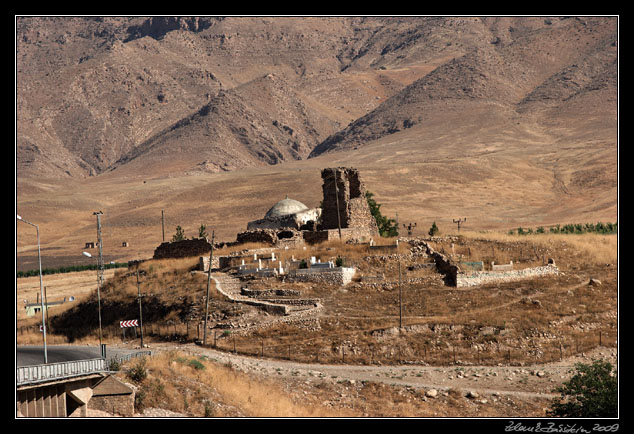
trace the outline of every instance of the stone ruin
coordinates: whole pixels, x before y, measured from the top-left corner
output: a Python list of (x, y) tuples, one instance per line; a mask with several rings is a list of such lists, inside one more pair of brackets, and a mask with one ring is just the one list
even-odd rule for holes
[(200, 238), (198, 239), (186, 239), (178, 241), (168, 242), (164, 242), (157, 247), (154, 252), (153, 259), (178, 258), (182, 258), (191, 256), (208, 255), (211, 249), (211, 243), (205, 238)]
[(360, 177), (357, 169), (342, 167), (337, 168), (327, 168), (322, 170), (321, 175), (323, 182), (322, 186), (323, 196), (321, 220), (317, 228), (320, 231), (337, 230), (337, 237), (340, 226), (343, 239), (370, 239), (378, 235), (378, 227), (367, 202), (365, 186)]
[(287, 198), (274, 205), (262, 219), (249, 222), (246, 231), (237, 234), (237, 243), (257, 242), (269, 244), (276, 247), (292, 247), (306, 243), (312, 244), (339, 238), (339, 233), (341, 229), (341, 240), (366, 242), (378, 236), (378, 228), (375, 220), (370, 211), (365, 194), (366, 190), (356, 168), (337, 167), (323, 169), (321, 173), (323, 197), (322, 208), (310, 209), (300, 202)]
[[(248, 222), (247, 230), (237, 234), (236, 241), (227, 243), (216, 243), (214, 248), (249, 243), (264, 243), (276, 248), (289, 248), (331, 240), (338, 240), (340, 236), (343, 241), (368, 242), (379, 236), (376, 222), (370, 211), (365, 194), (366, 190), (356, 168), (338, 167), (321, 170), (323, 198), (322, 208), (309, 208), (300, 202), (287, 197), (274, 205), (263, 218)], [(211, 243), (205, 238), (161, 243), (155, 250), (153, 259), (180, 258), (194, 256), (204, 257), (209, 255)]]

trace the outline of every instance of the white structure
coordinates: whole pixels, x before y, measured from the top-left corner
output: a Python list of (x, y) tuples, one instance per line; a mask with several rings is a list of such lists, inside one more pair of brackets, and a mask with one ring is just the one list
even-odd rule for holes
[(298, 229), (303, 225), (311, 221), (316, 222), (319, 218), (321, 214), (321, 208), (316, 208), (310, 209), (302, 203), (296, 200), (287, 197), (280, 201), (270, 208), (262, 219), (249, 222), (247, 226), (247, 230), (268, 229), (280, 229), (287, 228)]

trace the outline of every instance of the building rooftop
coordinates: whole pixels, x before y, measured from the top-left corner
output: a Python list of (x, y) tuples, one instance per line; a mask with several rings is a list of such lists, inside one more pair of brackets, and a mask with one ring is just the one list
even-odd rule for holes
[(271, 208), (268, 211), (265, 215), (265, 218), (274, 217), (278, 217), (293, 214), (310, 209), (305, 205), (297, 200), (289, 199), (288, 196), (282, 200), (277, 203)]

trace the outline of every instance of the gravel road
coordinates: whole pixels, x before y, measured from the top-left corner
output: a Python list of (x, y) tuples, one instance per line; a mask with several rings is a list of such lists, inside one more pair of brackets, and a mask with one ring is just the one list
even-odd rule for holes
[(616, 349), (602, 348), (575, 358), (566, 359), (561, 362), (544, 365), (526, 366), (427, 366), (421, 365), (369, 366), (312, 364), (281, 360), (264, 359), (217, 351), (191, 344), (153, 343), (150, 349), (154, 352), (179, 351), (196, 356), (204, 356), (223, 364), (231, 364), (234, 368), (249, 373), (275, 378), (292, 378), (297, 380), (318, 381), (380, 382), (426, 390), (445, 391), (451, 389), (460, 391), (464, 393), (475, 392), (481, 395), (504, 396), (512, 396), (526, 398), (550, 398), (558, 396), (551, 391), (570, 377), (570, 372), (576, 362), (589, 362), (596, 358), (607, 359), (616, 365)]

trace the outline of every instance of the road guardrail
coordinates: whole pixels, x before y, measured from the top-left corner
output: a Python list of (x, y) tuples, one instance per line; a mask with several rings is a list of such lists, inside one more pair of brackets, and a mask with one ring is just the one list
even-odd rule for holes
[(47, 364), (18, 367), (16, 370), (16, 381), (18, 386), (22, 385), (39, 383), (61, 379), (87, 375), (102, 372), (108, 371), (108, 364), (105, 358), (98, 358), (96, 359), (90, 359)]

